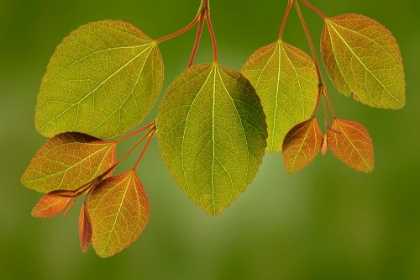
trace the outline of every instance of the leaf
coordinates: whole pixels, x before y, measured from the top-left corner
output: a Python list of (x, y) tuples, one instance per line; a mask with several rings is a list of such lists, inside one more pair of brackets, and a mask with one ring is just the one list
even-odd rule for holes
[(262, 105), (267, 118), (268, 135), (267, 144), (267, 152), (274, 153), (281, 151), (283, 141), (286, 134), (294, 125), (303, 121), (309, 118), (313, 112), (316, 103), (318, 91), (318, 79), (314, 63), (306, 53), (295, 47), (280, 40), (261, 48), (252, 54), (241, 70), (244, 75), (252, 83), (261, 99)]
[(349, 166), (356, 169), (357, 171), (361, 171), (367, 173), (372, 171), (374, 167), (374, 153), (372, 141), (365, 127), (358, 123), (352, 121), (335, 118), (332, 125), (332, 129), (328, 135), (328, 144), (333, 153), (343, 162)]
[(81, 209), (79, 216), (78, 226), (79, 230), (79, 235), (82, 251), (84, 253), (87, 251), (90, 245), (92, 237), (92, 228), (89, 215), (87, 209), (86, 202), (84, 202)]
[(406, 101), (405, 92), (405, 80), (403, 66), (399, 47), (389, 30), (376, 21), (365, 16), (354, 14), (347, 14), (330, 18), (326, 18), (321, 39), (321, 46), (322, 58), (329, 77), (340, 92), (347, 96), (354, 92), (355, 100), (373, 107), (382, 108), (399, 109), (405, 106)]
[(26, 187), (42, 192), (48, 192), (54, 190), (74, 190), (104, 173), (116, 163), (116, 143), (100, 140), (91, 136), (79, 133), (62, 133), (48, 140), (38, 151), (33, 158), (22, 176), (21, 181)]
[(37, 103), (35, 119), (36, 127), (39, 133), (45, 136), (50, 137), (63, 132), (74, 131), (85, 133), (100, 138), (112, 138), (122, 134), (139, 124), (149, 112), (156, 101), (162, 86), (163, 76), (163, 62), (156, 43), (150, 38), (131, 24), (120, 21), (105, 20), (88, 24), (80, 27), (63, 40), (51, 58), (42, 81)]
[(283, 143), (283, 159), (286, 171), (290, 174), (294, 173), (302, 169), (314, 160), (315, 157), (321, 149), (323, 138), (321, 130), (315, 117), (298, 124), (289, 131), (286, 136)]
[(267, 137), (265, 117), (260, 101), (249, 81), (238, 72), (214, 64), (196, 65), (185, 70), (168, 88), (159, 109), (157, 124), (157, 134), (162, 155), (167, 167), (182, 189), (190, 199), (208, 213), (212, 215), (219, 214), (235, 200), (253, 180), (262, 161)]
[(99, 184), (92, 193), (87, 205), (92, 227), (92, 245), (96, 252), (101, 257), (109, 257), (129, 246), (132, 242), (136, 240), (145, 227), (149, 219), (150, 208), (148, 199), (145, 191), (134, 170), (130, 170), (122, 174), (106, 179)]
[(321, 153), (324, 157), (326, 155), (328, 148), (328, 133), (326, 133), (323, 138), (321, 149)]
[(61, 196), (52, 192), (51, 194), (47, 194), (42, 197), (37, 203), (33, 209), (31, 213), (33, 217), (39, 218), (43, 218), (52, 217), (57, 215), (61, 213), (68, 205), (73, 198), (74, 197)]

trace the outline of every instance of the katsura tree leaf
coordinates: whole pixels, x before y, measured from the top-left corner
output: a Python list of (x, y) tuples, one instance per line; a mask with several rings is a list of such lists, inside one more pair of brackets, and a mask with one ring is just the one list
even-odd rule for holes
[(51, 193), (52, 194), (47, 194), (42, 197), (37, 203), (33, 209), (31, 213), (33, 217), (40, 218), (52, 217), (57, 215), (61, 213), (69, 204), (73, 197), (61, 196), (57, 194)]
[(359, 171), (368, 173), (372, 171), (374, 167), (374, 151), (372, 141), (367, 130), (360, 124), (352, 121), (335, 118), (333, 122), (332, 127), (328, 135), (328, 144), (333, 153), (343, 162), (347, 165)]
[(382, 108), (399, 109), (405, 106), (406, 101), (405, 92), (405, 79), (401, 55), (398, 45), (389, 30), (376, 21), (367, 17), (355, 14), (347, 14), (330, 18), (326, 18), (321, 39), (321, 46), (322, 58), (328, 74), (334, 84), (340, 92), (348, 97), (353, 91), (355, 100), (373, 107)]
[(82, 252), (86, 252), (88, 249), (90, 245), (92, 236), (92, 228), (89, 215), (87, 209), (86, 202), (84, 202), (80, 211), (78, 224), (79, 234), (80, 243), (81, 243)]
[(105, 179), (93, 191), (87, 204), (89, 214), (92, 227), (92, 245), (98, 255), (102, 257), (109, 257), (129, 246), (132, 242), (136, 240), (145, 227), (149, 219), (150, 208), (148, 199), (145, 191), (134, 170), (130, 170), (122, 174)]
[(26, 187), (42, 192), (49, 192), (55, 190), (74, 190), (89, 182), (104, 173), (116, 163), (116, 143), (100, 140), (91, 136), (80, 133), (62, 133), (48, 140), (38, 151), (33, 158), (22, 176), (21, 181)]
[(157, 122), (157, 133), (162, 156), (169, 170), (187, 196), (208, 213), (212, 215), (219, 214), (235, 200), (253, 180), (264, 155), (267, 135), (265, 117), (260, 101), (253, 87), (245, 77), (236, 71), (214, 64), (196, 65), (187, 69), (169, 86), (160, 106)]
[(294, 126), (286, 135), (283, 144), (283, 159), (286, 171), (290, 174), (294, 173), (302, 169), (314, 160), (315, 157), (321, 149), (323, 138), (322, 133), (317, 121), (314, 117)]
[(39, 133), (45, 136), (50, 137), (63, 132), (74, 131), (85, 133), (100, 138), (112, 138), (122, 134), (139, 124), (149, 112), (155, 103), (162, 86), (163, 76), (163, 62), (156, 43), (150, 38), (131, 24), (120, 21), (107, 20), (92, 23), (82, 26), (70, 34), (57, 48), (48, 65), (46, 73), (42, 81), (37, 103), (35, 119), (36, 127)]
[(293, 126), (309, 118), (313, 112), (317, 100), (318, 84), (318, 80), (316, 70), (314, 63), (306, 53), (295, 47), (280, 40), (263, 47), (254, 52), (245, 64), (241, 71), (246, 78), (252, 83), (261, 99), (262, 104), (265, 113), (268, 130), (267, 151), (271, 153), (280, 152), (285, 135)]

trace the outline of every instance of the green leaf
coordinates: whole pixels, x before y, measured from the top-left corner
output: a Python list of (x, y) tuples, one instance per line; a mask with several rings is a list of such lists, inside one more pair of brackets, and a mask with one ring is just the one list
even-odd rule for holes
[(376, 21), (365, 16), (354, 14), (346, 14), (326, 19), (321, 39), (321, 51), (325, 67), (330, 78), (339, 91), (348, 97), (353, 91), (355, 100), (373, 107), (382, 108), (399, 109), (405, 106), (406, 101), (405, 92), (405, 79), (400, 51), (395, 39), (387, 29)]
[(281, 151), (283, 141), (286, 134), (294, 125), (308, 119), (312, 114), (316, 104), (318, 89), (318, 80), (316, 70), (314, 63), (308, 55), (299, 49), (280, 40), (263, 47), (254, 52), (245, 64), (241, 71), (246, 78), (252, 83), (261, 99), (262, 105), (267, 118), (268, 133), (267, 146), (267, 151), (271, 153), (276, 153)]
[(111, 138), (123, 134), (140, 123), (149, 112), (155, 103), (162, 86), (163, 76), (163, 64), (160, 53), (155, 42), (142, 32), (130, 24), (120, 21), (112, 21), (108, 20), (87, 24), (72, 32), (57, 48), (48, 65), (46, 73), (42, 81), (37, 103), (35, 119), (36, 127), (40, 134), (50, 137), (63, 132), (75, 131), (85, 133), (100, 138)]
[(116, 143), (102, 140), (80, 133), (62, 133), (48, 140), (37, 152), (22, 176), (21, 181), (26, 187), (42, 192), (49, 192), (55, 190), (75, 190), (104, 173), (116, 163)]
[(234, 201), (246, 188), (253, 180), (264, 155), (267, 135), (265, 117), (260, 101), (249, 81), (238, 72), (219, 66), (215, 64), (197, 65), (187, 69), (169, 86), (159, 109), (157, 124), (157, 133), (163, 158), (169, 170), (187, 196), (208, 213), (214, 215), (220, 213)]
[(132, 242), (136, 240), (145, 227), (149, 219), (150, 207), (146, 193), (134, 170), (130, 170), (117, 176), (108, 178), (98, 184), (92, 193), (87, 204), (92, 230), (92, 245), (98, 255), (102, 257), (109, 257), (129, 246)]

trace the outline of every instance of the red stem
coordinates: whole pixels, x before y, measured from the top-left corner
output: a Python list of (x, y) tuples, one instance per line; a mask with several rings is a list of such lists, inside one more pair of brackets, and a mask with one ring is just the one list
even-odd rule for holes
[(121, 159), (117, 162), (115, 166), (119, 165), (119, 164), (127, 158), (142, 142), (150, 135), (150, 131), (154, 131), (156, 128), (156, 126), (153, 126), (149, 131), (149, 132), (142, 136), (134, 145)]
[(207, 1), (207, 8), (205, 16), (207, 23), (209, 32), (211, 37), (213, 50), (213, 62), (216, 63), (218, 62), (218, 53), (216, 40), (213, 27), (211, 22), (210, 15), (210, 11), (208, 5), (208, 0)]
[(301, 0), (302, 2), (314, 11), (324, 19), (328, 18), (318, 9), (306, 0)]
[(133, 170), (135, 170), (140, 162), (146, 151), (156, 131), (157, 130), (152, 130), (147, 134), (149, 137), (142, 151), (133, 167)]
[(204, 21), (202, 15), (203, 14), (200, 14), (199, 19), (199, 25), (198, 27), (196, 36), (192, 52), (187, 68), (191, 67), (194, 62), (198, 49), (202, 33)]
[(282, 38), (284, 29), (289, 15), (289, 13), (291, 9), (293, 2), (293, 0), (288, 0), (288, 3), (287, 8), (285, 14), (283, 18), (282, 24), (280, 30), (278, 39), (281, 40)]
[(155, 41), (156, 43), (157, 44), (158, 44), (167, 40), (171, 39), (180, 35), (184, 33), (190, 29), (199, 21), (200, 17), (200, 15), (197, 15), (191, 23), (190, 23), (185, 27), (176, 32), (173, 33), (160, 38)]
[(334, 119), (336, 118), (336, 114), (335, 113), (331, 102), (327, 92), (325, 88), (325, 90), (323, 92), (324, 95), (327, 100), (331, 113)]
[(314, 60), (315, 66), (317, 72), (319, 87), (321, 87), (324, 85), (322, 77), (319, 66), (319, 64), (315, 50), (310, 34), (303, 15), (301, 11), (297, 0), (293, 0), (295, 4), (295, 7), (300, 19), (301, 23), (303, 27), (311, 50), (312, 56)]
[(122, 141), (139, 133), (155, 125), (155, 121), (153, 121), (153, 122), (144, 127), (141, 128), (135, 131), (133, 131), (133, 132), (123, 136), (120, 138), (116, 140), (115, 139), (115, 143), (118, 143)]

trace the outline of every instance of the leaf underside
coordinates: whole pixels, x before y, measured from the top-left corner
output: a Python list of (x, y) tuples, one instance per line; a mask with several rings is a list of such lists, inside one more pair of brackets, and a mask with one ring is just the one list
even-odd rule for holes
[(352, 121), (335, 118), (331, 129), (328, 135), (328, 144), (331, 150), (339, 159), (350, 167), (362, 172), (368, 173), (374, 170), (374, 151), (372, 141), (366, 128), (360, 124)]
[(101, 257), (109, 257), (129, 246), (132, 242), (136, 240), (145, 227), (149, 219), (150, 207), (146, 193), (134, 170), (130, 170), (114, 177), (107, 178), (98, 185), (92, 193), (87, 204), (89, 214), (92, 227), (92, 245), (96, 252)]
[(38, 151), (33, 158), (22, 176), (21, 181), (25, 186), (40, 192), (49, 192), (55, 190), (74, 190), (89, 182), (109, 169), (116, 163), (116, 143), (100, 140), (91, 136), (80, 133), (63, 133), (49, 139)]
[(42, 80), (36, 108), (35, 122), (38, 132), (45, 136), (50, 137), (63, 132), (75, 131), (85, 133), (100, 138), (112, 138), (122, 134), (139, 124), (149, 112), (155, 103), (162, 86), (163, 76), (163, 62), (159, 51), (153, 40), (132, 25), (121, 21), (106, 20), (92, 23), (82, 26), (73, 32), (58, 46), (47, 67), (47, 71)]
[(169, 170), (187, 196), (209, 214), (215, 215), (220, 213), (233, 202), (254, 178), (263, 158), (267, 135), (265, 117), (260, 101), (249, 81), (238, 72), (220, 66), (216, 64), (194, 65), (182, 73), (168, 88), (159, 109), (157, 124), (157, 134), (163, 158)]
[(406, 102), (405, 91), (405, 80), (403, 66), (399, 47), (389, 30), (376, 21), (365, 16), (354, 14), (347, 14), (325, 19), (321, 40), (321, 52), (326, 70), (333, 83), (342, 94), (348, 96), (353, 92), (356, 100), (371, 107), (397, 109), (404, 107)]
[(271, 153), (276, 153), (281, 151), (283, 141), (286, 134), (294, 125), (308, 119), (312, 114), (316, 104), (318, 89), (318, 81), (315, 64), (307, 54), (299, 49), (280, 40), (263, 47), (254, 52), (245, 64), (241, 71), (246, 78), (252, 83), (261, 99), (262, 106), (266, 115), (266, 119), (268, 130), (267, 151)]
[(283, 159), (286, 171), (290, 174), (294, 173), (302, 169), (314, 160), (315, 156), (317, 155), (321, 148), (323, 140), (323, 136), (317, 121), (315, 117), (298, 124), (289, 131), (286, 136), (283, 143)]

